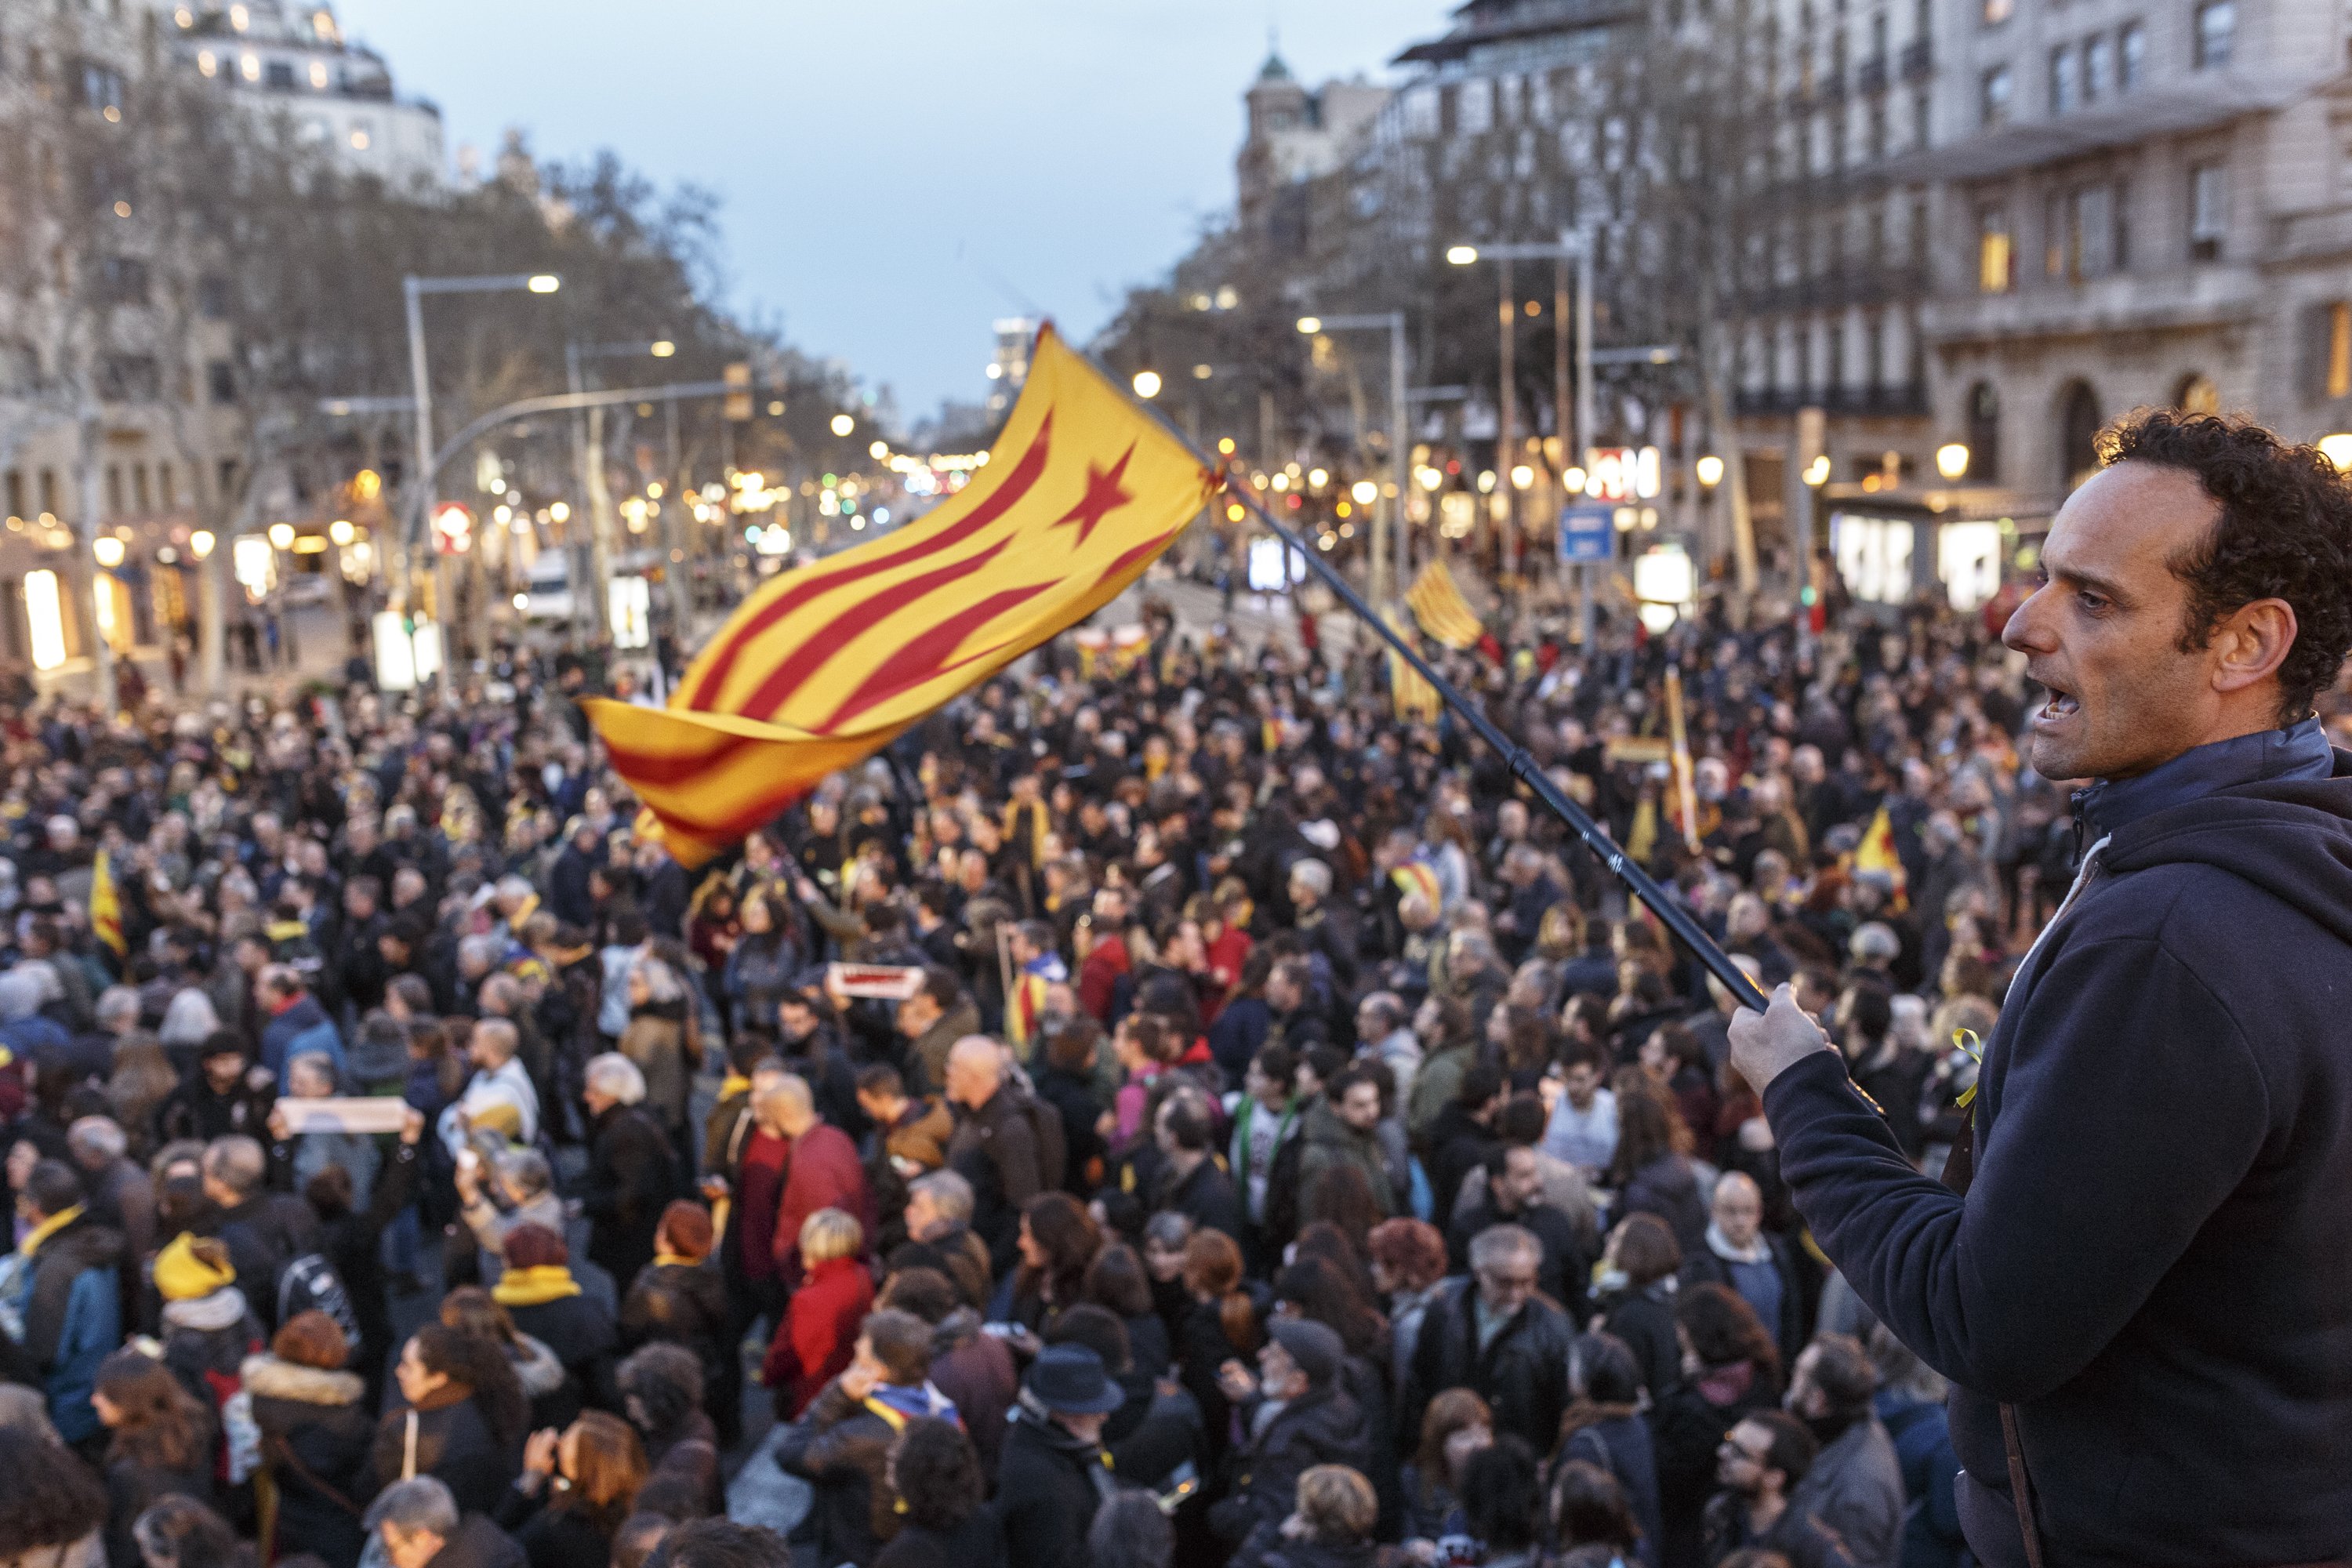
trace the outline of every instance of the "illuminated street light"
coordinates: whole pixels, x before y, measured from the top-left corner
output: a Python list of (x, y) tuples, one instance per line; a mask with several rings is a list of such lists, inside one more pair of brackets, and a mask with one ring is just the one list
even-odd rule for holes
[(2337, 433), (2322, 437), (2316, 444), (2320, 452), (2340, 470), (2352, 470), (2352, 434)]
[(290, 550), (295, 539), (295, 530), (289, 523), (280, 522), (268, 526), (268, 538), (271, 547), (280, 551)]
[(111, 534), (99, 537), (93, 542), (93, 553), (99, 565), (110, 570), (121, 566), (124, 559), (125, 552), (123, 542)]
[(1467, 266), (1475, 264), (1480, 256), (1476, 247), (1463, 245), (1451, 247), (1446, 251), (1446, 260), (1454, 266)]
[(1709, 453), (1697, 458), (1695, 467), (1696, 477), (1702, 487), (1711, 490), (1724, 479), (1725, 468), (1724, 458)]
[(835, 415), (831, 421), (830, 427), (835, 436), (844, 437), (850, 436), (855, 430), (856, 422), (853, 416), (844, 413)]
[(1380, 494), (1380, 487), (1376, 482), (1368, 479), (1357, 481), (1351, 488), (1351, 495), (1358, 505), (1370, 508), (1377, 500)]
[(1937, 448), (1935, 459), (1937, 471), (1947, 481), (1957, 481), (1967, 474), (1972, 455), (1966, 445), (1955, 442), (1943, 445)]
[(1525, 464), (1515, 466), (1509, 473), (1513, 488), (1522, 490), (1531, 489), (1535, 479), (1535, 473), (1533, 468)]
[(1826, 483), (1831, 474), (1831, 460), (1827, 454), (1816, 456), (1802, 473), (1803, 481), (1810, 487), (1819, 488)]
[(348, 520), (338, 519), (330, 523), (329, 538), (337, 547), (346, 547), (352, 543), (356, 536), (354, 525)]
[(545, 295), (556, 293), (562, 286), (560, 278), (551, 274), (540, 274), (530, 277), (526, 285), (529, 290), (536, 294)]
[(208, 557), (216, 543), (215, 535), (209, 531), (198, 530), (191, 533), (188, 543), (191, 552), (194, 558), (200, 561)]
[(1323, 329), (1320, 318), (1310, 315), (1298, 318), (1296, 328), (1301, 334), (1312, 336), (1319, 334)]
[(1157, 396), (1162, 386), (1162, 379), (1157, 372), (1147, 369), (1135, 374), (1132, 383), (1133, 388), (1138, 396), (1149, 401)]
[(660, 358), (673, 357), (677, 352), (677, 345), (673, 341), (661, 340), (651, 343), (649, 351), (652, 357)]

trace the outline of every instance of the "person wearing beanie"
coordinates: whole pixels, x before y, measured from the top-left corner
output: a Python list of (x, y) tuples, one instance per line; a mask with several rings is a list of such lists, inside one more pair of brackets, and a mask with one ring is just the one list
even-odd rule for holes
[(241, 1289), (226, 1247), (221, 1240), (182, 1233), (155, 1255), (153, 1282), (162, 1302), (163, 1361), (190, 1393), (209, 1408), (216, 1408), (239, 1388), (241, 1363), (265, 1348), (264, 1335)]
[(1070, 1343), (1046, 1346), (1030, 1364), (1001, 1452), (997, 1505), (1009, 1562), (1028, 1568), (1087, 1568), (1087, 1530), (1103, 1500), (1119, 1485), (1100, 1438), (1108, 1416), (1126, 1398), (1093, 1348)]
[(625, 1353), (654, 1342), (675, 1343), (693, 1352), (703, 1368), (708, 1411), (725, 1446), (731, 1447), (740, 1435), (740, 1373), (730, 1374), (729, 1357), (730, 1309), (725, 1283), (710, 1257), (714, 1240), (711, 1216), (700, 1203), (681, 1198), (667, 1205), (656, 1231), (655, 1258), (635, 1276), (620, 1308), (620, 1345)]
[(571, 1271), (569, 1247), (561, 1233), (533, 1223), (509, 1230), (504, 1243), (505, 1270), (491, 1293), (498, 1304), (505, 1308), (517, 1331), (540, 1341), (557, 1357), (592, 1405), (605, 1408), (614, 1405), (612, 1373), (620, 1335), (611, 1314), (596, 1299), (586, 1294)]
[(1236, 1546), (1259, 1526), (1276, 1527), (1296, 1509), (1298, 1478), (1318, 1465), (1344, 1465), (1368, 1474), (1372, 1467), (1366, 1415), (1339, 1384), (1347, 1352), (1337, 1331), (1307, 1319), (1277, 1317), (1269, 1323), (1269, 1338), (1258, 1353), (1259, 1373), (1255, 1377), (1237, 1361), (1228, 1361), (1219, 1373), (1221, 1387), (1241, 1412), (1248, 1440), (1235, 1455), (1230, 1494), (1212, 1507), (1208, 1521), (1216, 1537)]
[(207, 1144), (222, 1137), (239, 1135), (259, 1139), (267, 1136), (266, 1123), (276, 1099), (275, 1079), (254, 1073), (245, 1043), (236, 1032), (223, 1028), (207, 1037), (197, 1049), (197, 1069), (165, 1098), (157, 1114), (158, 1142), (191, 1141)]

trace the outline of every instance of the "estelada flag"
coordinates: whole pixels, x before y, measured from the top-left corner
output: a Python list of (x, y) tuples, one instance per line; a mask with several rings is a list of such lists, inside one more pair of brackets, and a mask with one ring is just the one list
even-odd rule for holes
[(1424, 633), (1448, 647), (1461, 651), (1479, 644), (1484, 630), (1443, 560), (1431, 560), (1406, 591), (1406, 602)]
[(1874, 814), (1853, 856), (1853, 864), (1855, 870), (1879, 873), (1891, 879), (1893, 892), (1892, 907), (1899, 911), (1908, 908), (1906, 870), (1895, 843), (1890, 814), (1883, 803)]
[[(1416, 720), (1433, 723), (1443, 713), (1443, 701), (1435, 688), (1416, 670), (1393, 647), (1387, 653), (1393, 715), (1400, 720)], [(1406, 623), (1392, 606), (1383, 612), (1383, 618), (1401, 637), (1412, 637)]]
[(969, 485), (907, 527), (771, 580), (750, 596), (688, 668), (665, 710), (600, 700), (584, 704), (617, 770), (659, 822), (670, 852), (691, 868), (768, 821), (828, 774), (862, 761), (935, 709), (1114, 599), (1176, 538), (1222, 481), (1046, 327), (1038, 333), (1027, 382), (1002, 437)]
[(120, 959), (128, 952), (123, 930), (120, 897), (111, 869), (110, 854), (102, 849), (96, 857), (89, 905), (89, 914), (92, 934)]

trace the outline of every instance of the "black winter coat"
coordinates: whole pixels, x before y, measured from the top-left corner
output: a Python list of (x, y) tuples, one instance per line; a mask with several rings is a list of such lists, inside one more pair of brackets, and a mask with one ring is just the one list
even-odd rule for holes
[(279, 1497), (276, 1540), (281, 1555), (299, 1550), (316, 1553), (332, 1568), (355, 1568), (365, 1544), (362, 1519), (369, 1458), (376, 1425), (365, 1407), (363, 1380), (354, 1373), (313, 1369), (265, 1355), (248, 1359), (242, 1369), (242, 1388), (250, 1394), (254, 1419), (262, 1435), (262, 1456)]
[(428, 1563), (426, 1568), (525, 1568), (527, 1560), (521, 1546), (481, 1513), (467, 1510), (460, 1521), (457, 1531)]
[(1336, 1384), (1313, 1389), (1286, 1405), (1265, 1427), (1232, 1456), (1229, 1494), (1210, 1509), (1209, 1526), (1219, 1539), (1238, 1545), (1260, 1524), (1279, 1524), (1295, 1508), (1298, 1480), (1307, 1469), (1321, 1464), (1341, 1464), (1365, 1473), (1370, 1469), (1371, 1429), (1364, 1410)]
[(1649, 1413), (1658, 1483), (1659, 1510), (1664, 1522), (1664, 1558), (1669, 1565), (1695, 1561), (1699, 1541), (1698, 1517), (1715, 1486), (1717, 1451), (1727, 1432), (1749, 1412), (1777, 1407), (1780, 1391), (1776, 1384), (1759, 1374), (1736, 1394), (1724, 1394), (1720, 1384), (1680, 1383), (1657, 1400)]
[(879, 1554), (873, 1568), (1006, 1568), (1005, 1547), (994, 1510), (982, 1504), (954, 1530), (941, 1531), (909, 1522)]
[(677, 1176), (668, 1137), (656, 1120), (640, 1107), (608, 1106), (592, 1123), (592, 1154), (580, 1195), (591, 1226), (586, 1256), (618, 1281), (632, 1280), (653, 1258), (661, 1212), (678, 1193)]
[(134, 1522), (145, 1510), (164, 1496), (175, 1494), (191, 1497), (209, 1506), (213, 1503), (213, 1445), (207, 1443), (196, 1461), (186, 1469), (174, 1469), (126, 1458), (112, 1459), (105, 1466), (104, 1479), (109, 1509), (104, 1538), (110, 1568), (143, 1568), (143, 1557), (133, 1534)]
[(386, 1412), (377, 1428), (370, 1458), (370, 1496), (402, 1477), (408, 1421), (414, 1416), (417, 1425), (415, 1475), (433, 1475), (447, 1485), (462, 1511), (486, 1513), (497, 1506), (520, 1469), (520, 1453), (498, 1441), (477, 1402), (469, 1395), (431, 1409), (394, 1409)]
[(529, 1306), (509, 1306), (508, 1311), (518, 1331), (539, 1340), (558, 1359), (589, 1405), (612, 1411), (620, 1408), (612, 1384), (619, 1332), (611, 1316), (598, 1300), (583, 1293)]
[(1654, 1405), (1681, 1380), (1680, 1352), (1669, 1281), (1661, 1280), (1637, 1289), (1612, 1294), (1597, 1304), (1604, 1316), (1604, 1330), (1624, 1341), (1633, 1353)]
[(1486, 1400), (1494, 1415), (1496, 1432), (1516, 1435), (1539, 1454), (1550, 1451), (1569, 1401), (1567, 1366), (1576, 1330), (1561, 1311), (1539, 1295), (1531, 1298), (1483, 1351), (1479, 1351), (1475, 1310), (1475, 1281), (1464, 1279), (1449, 1281), (1425, 1314), (1400, 1407), (1399, 1432), (1418, 1434), (1428, 1403), (1439, 1393), (1456, 1386), (1471, 1388)]
[(1103, 1498), (1117, 1484), (1097, 1447), (1080, 1442), (1061, 1427), (1042, 1423), (1025, 1409), (1008, 1426), (1001, 1452), (996, 1504), (1009, 1561), (1022, 1568), (1088, 1568), (1087, 1531)]
[(897, 1433), (884, 1418), (845, 1395), (837, 1380), (828, 1384), (794, 1426), (787, 1429), (774, 1451), (775, 1461), (785, 1472), (811, 1482), (814, 1491), (812, 1510), (819, 1563), (832, 1568), (845, 1563), (869, 1568), (886, 1542), (898, 1532), (894, 1495), (885, 1481), (888, 1453)]
[(530, 1568), (588, 1568), (610, 1561), (611, 1539), (589, 1516), (585, 1508), (550, 1506), (547, 1484), (536, 1495), (526, 1495), (519, 1486), (510, 1486), (500, 1501), (493, 1521), (517, 1542)]

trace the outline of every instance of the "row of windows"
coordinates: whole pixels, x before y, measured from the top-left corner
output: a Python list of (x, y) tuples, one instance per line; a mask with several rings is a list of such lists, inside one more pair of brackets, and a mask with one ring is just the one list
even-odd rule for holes
[(2051, 52), (2048, 75), (2048, 110), (2053, 117), (2095, 105), (2112, 95), (2130, 92), (2144, 83), (2146, 65), (2146, 30), (2140, 23), (2127, 23), (2114, 35), (2095, 34), (2076, 44), (2061, 45)]
[[(2129, 92), (2144, 84), (2147, 67), (2147, 32), (2141, 22), (2124, 23), (2111, 37), (2104, 32), (2053, 48), (2048, 59), (2047, 112), (2058, 117), (2097, 103), (2113, 93)], [(2237, 0), (2206, 0), (2195, 11), (2192, 41), (2192, 66), (2200, 70), (2225, 68), (2232, 59), (2237, 21)], [(1986, 69), (1979, 81), (1979, 121), (1984, 129), (1993, 129), (2010, 122), (2014, 106), (2014, 83), (2011, 66), (2002, 64)], [(1991, 22), (1991, 4), (2007, 5), (2008, 0), (1989, 0), (1987, 16)]]
[[(2147, 37), (2145, 26), (2136, 21), (2122, 25), (2112, 37), (2104, 32), (2053, 49), (2049, 58), (2047, 83), (2048, 111), (2054, 117), (2098, 103), (2112, 95), (2129, 92), (2145, 84)], [(1979, 122), (1985, 130), (1996, 129), (2011, 121), (2015, 105), (2015, 86), (2011, 67), (2002, 63), (1988, 68), (1980, 78)]]
[[(110, 517), (142, 516), (179, 507), (179, 475), (176, 464), (167, 461), (108, 464), (104, 475), (106, 513)], [(62, 516), (58, 470), (44, 467), (36, 471), (34, 487), (28, 489), (25, 470), (10, 468), (0, 478), (0, 491), (5, 491), (6, 516), (17, 520), (43, 515)]]
[[(2054, 281), (2078, 282), (2124, 270), (2132, 264), (2131, 184), (2119, 178), (2054, 193), (2046, 199), (2043, 219), (2044, 275)], [(2227, 221), (2226, 168), (2219, 163), (2200, 163), (2189, 169), (2186, 241), (2189, 258), (2197, 261), (2219, 261), (2224, 254)], [(1977, 230), (1977, 286), (1982, 293), (2003, 293), (2017, 286), (2018, 245), (2011, 212), (2005, 205), (1995, 203), (1979, 208)]]

